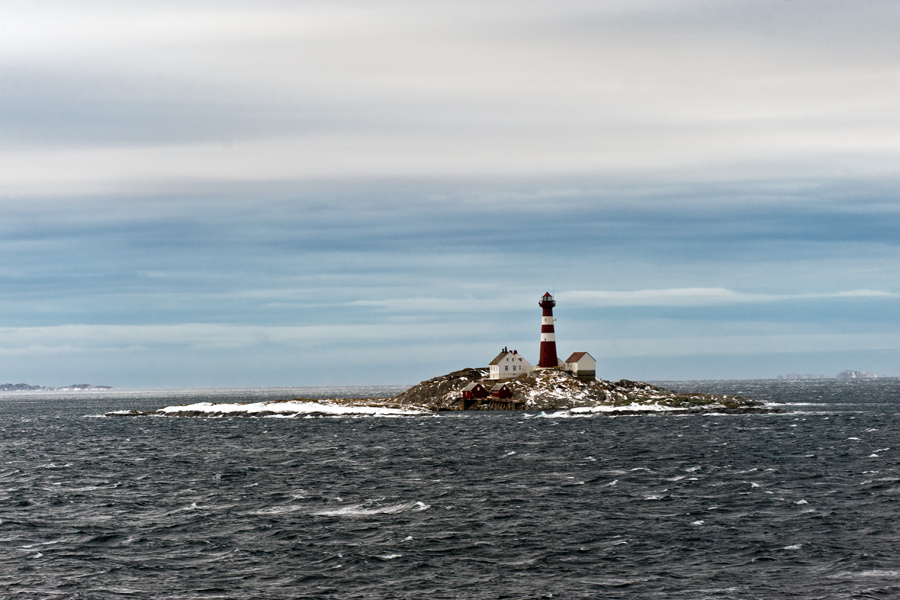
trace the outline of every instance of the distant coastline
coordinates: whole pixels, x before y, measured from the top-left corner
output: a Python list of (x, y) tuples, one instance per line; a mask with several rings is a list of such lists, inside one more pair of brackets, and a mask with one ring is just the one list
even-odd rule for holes
[(816, 374), (791, 374), (779, 375), (774, 379), (781, 380), (813, 380), (832, 379), (843, 380), (866, 379), (876, 379), (882, 377), (876, 374), (868, 372), (851, 370), (845, 370), (833, 377)]
[(89, 384), (75, 384), (59, 387), (52, 387), (20, 383), (5, 383), (0, 385), (0, 392), (33, 391), (92, 391), (109, 390), (114, 389), (110, 386)]

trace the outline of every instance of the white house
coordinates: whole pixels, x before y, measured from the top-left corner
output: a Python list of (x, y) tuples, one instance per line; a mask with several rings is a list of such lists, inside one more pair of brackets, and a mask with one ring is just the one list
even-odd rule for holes
[(594, 379), (596, 376), (596, 360), (587, 352), (574, 352), (565, 362), (565, 369), (581, 379)]
[(502, 351), (490, 363), (490, 373), (489, 378), (493, 380), (514, 378), (524, 373), (533, 371), (534, 367), (515, 350), (509, 351), (505, 346)]

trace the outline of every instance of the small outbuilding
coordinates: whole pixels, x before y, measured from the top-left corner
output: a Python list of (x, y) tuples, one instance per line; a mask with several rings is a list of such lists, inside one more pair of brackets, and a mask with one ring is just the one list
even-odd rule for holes
[(587, 352), (574, 352), (565, 362), (565, 370), (571, 373), (580, 379), (591, 380), (596, 378), (596, 360)]
[(511, 398), (512, 392), (508, 385), (504, 383), (496, 383), (491, 389), (491, 396), (495, 398), (506, 399)]
[(476, 399), (485, 398), (489, 395), (488, 391), (482, 383), (473, 381), (464, 387), (462, 391), (463, 399)]

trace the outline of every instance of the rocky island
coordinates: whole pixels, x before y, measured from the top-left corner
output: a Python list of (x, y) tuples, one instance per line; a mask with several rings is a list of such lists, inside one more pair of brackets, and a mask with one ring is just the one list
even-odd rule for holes
[(499, 410), (569, 411), (573, 413), (596, 413), (629, 414), (665, 411), (738, 413), (775, 411), (761, 402), (732, 395), (676, 392), (638, 381), (622, 380), (613, 383), (596, 377), (596, 360), (586, 351), (575, 351), (564, 361), (557, 356), (553, 310), (557, 302), (548, 291), (540, 299), (538, 305), (542, 310), (539, 363), (534, 367), (517, 351), (504, 347), (486, 368), (467, 368), (424, 381), (391, 398), (343, 399), (314, 400), (301, 398), (268, 402), (223, 404), (205, 403), (170, 407), (148, 412), (120, 411), (106, 416), (156, 415), (161, 416), (309, 416), (357, 414), (393, 416), (436, 413), (444, 411)]
[[(585, 380), (560, 369), (549, 369), (524, 373), (515, 378), (498, 381), (488, 379), (488, 368), (467, 368), (421, 382), (396, 396), (388, 398), (344, 398), (320, 399), (299, 398), (255, 403), (203, 403), (173, 406), (145, 412), (135, 410), (107, 413), (107, 416), (180, 416), (184, 417), (265, 416), (280, 416), (284, 417), (361, 415), (384, 416), (409, 416), (468, 410), (482, 411), (495, 410), (569, 411), (575, 414), (602, 413), (616, 415), (656, 412), (691, 413), (756, 413), (777, 411), (762, 402), (733, 395), (677, 392), (639, 381), (622, 380), (614, 382), (599, 379)], [(464, 389), (478, 383), (485, 390), (505, 386), (510, 394), (504, 398), (489, 394), (476, 398), (464, 398)]]
[[(570, 410), (574, 412), (604, 412), (623, 413), (656, 411), (751, 412), (771, 411), (763, 402), (733, 395), (677, 392), (639, 381), (623, 380), (612, 382), (601, 379), (586, 380), (561, 369), (548, 369), (529, 372), (512, 379), (498, 381), (486, 379), (487, 370), (468, 368), (422, 382), (390, 400), (398, 407), (414, 407), (429, 411), (509, 409), (517, 410)], [(462, 390), (474, 382), (481, 383), (487, 389), (505, 386), (509, 391), (509, 397), (500, 401), (493, 395), (464, 402)]]

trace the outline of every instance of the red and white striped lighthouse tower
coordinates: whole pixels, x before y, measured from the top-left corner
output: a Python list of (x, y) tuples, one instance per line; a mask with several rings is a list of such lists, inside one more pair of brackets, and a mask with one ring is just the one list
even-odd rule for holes
[(540, 344), (540, 355), (538, 364), (538, 368), (552, 368), (558, 366), (558, 360), (555, 339), (554, 322), (552, 310), (556, 303), (551, 294), (548, 292), (542, 296), (539, 306), (543, 309)]

